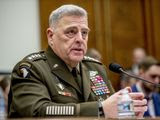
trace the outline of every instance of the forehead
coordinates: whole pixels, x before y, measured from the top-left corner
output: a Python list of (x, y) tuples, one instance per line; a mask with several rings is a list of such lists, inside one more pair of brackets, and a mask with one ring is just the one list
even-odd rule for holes
[(156, 65), (152, 65), (148, 70), (149, 73), (158, 74), (160, 75), (160, 66)]
[(89, 30), (88, 26), (88, 22), (87, 17), (83, 16), (64, 16), (58, 21), (57, 26), (58, 27), (62, 27), (66, 28), (80, 26), (78, 27), (84, 28)]

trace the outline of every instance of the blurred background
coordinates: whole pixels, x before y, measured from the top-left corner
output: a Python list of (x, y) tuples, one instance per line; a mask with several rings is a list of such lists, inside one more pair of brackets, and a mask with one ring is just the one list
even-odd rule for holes
[(139, 47), (144, 49), (148, 55), (153, 55), (156, 59), (160, 60), (160, 21), (160, 0), (0, 0), (0, 71), (1, 75), (5, 74), (9, 74), (12, 70), (15, 64), (25, 56), (30, 53), (45, 49), (47, 46), (46, 30), (48, 26), (48, 17), (52, 10), (64, 4), (75, 4), (80, 6), (86, 9), (88, 13), (89, 19), (89, 27), (91, 30), (89, 37), (88, 48), (93, 48), (97, 49), (100, 53), (102, 57), (102, 61), (107, 67), (107, 71), (109, 78), (112, 82), (115, 89), (118, 90), (120, 82), (119, 79), (119, 75), (113, 73), (108, 70), (108, 65), (112, 62), (116, 62), (120, 64), (125, 68), (129, 68), (132, 64), (132, 55), (133, 49)]

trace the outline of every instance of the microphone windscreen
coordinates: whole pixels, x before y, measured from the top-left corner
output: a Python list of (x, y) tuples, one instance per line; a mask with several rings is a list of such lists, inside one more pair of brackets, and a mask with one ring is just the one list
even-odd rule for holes
[(119, 64), (115, 63), (111, 63), (109, 66), (109, 69), (114, 72), (119, 73), (121, 73), (121, 68), (122, 68)]

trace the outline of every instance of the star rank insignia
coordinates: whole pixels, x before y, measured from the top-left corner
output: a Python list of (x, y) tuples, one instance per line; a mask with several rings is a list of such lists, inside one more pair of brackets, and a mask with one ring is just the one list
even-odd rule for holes
[(91, 88), (94, 93), (98, 96), (99, 96), (110, 93), (110, 92), (106, 84), (103, 79), (98, 73), (98, 71), (90, 71), (89, 76), (90, 74), (90, 79), (92, 83), (92, 84)]

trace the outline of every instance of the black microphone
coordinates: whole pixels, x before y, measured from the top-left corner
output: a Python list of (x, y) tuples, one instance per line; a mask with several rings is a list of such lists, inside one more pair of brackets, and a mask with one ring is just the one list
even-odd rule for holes
[(160, 87), (160, 84), (157, 84), (146, 80), (135, 75), (129, 73), (124, 70), (119, 64), (115, 63), (111, 63), (109, 66), (109, 69), (113, 72), (118, 73), (122, 73), (134, 78), (141, 80), (141, 81), (149, 83), (154, 85)]

